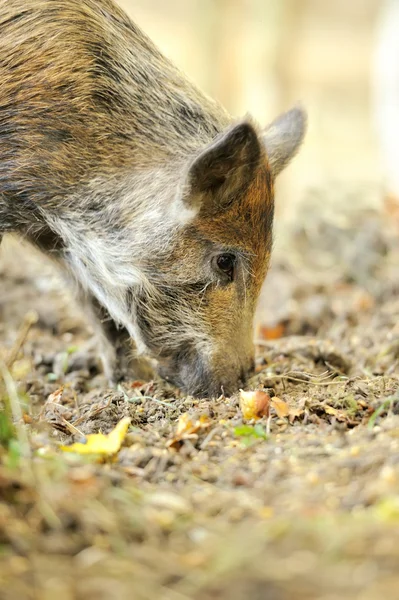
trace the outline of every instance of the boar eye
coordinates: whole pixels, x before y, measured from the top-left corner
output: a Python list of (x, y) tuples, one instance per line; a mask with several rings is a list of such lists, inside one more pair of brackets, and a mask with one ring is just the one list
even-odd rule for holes
[(221, 254), (216, 257), (216, 263), (218, 270), (222, 272), (223, 274), (227, 276), (230, 281), (233, 281), (236, 263), (236, 259), (235, 255), (228, 253), (224, 253), (226, 254)]

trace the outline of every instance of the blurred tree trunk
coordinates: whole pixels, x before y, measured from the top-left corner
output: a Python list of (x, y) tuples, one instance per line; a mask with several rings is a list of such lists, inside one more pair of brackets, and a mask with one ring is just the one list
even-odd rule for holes
[(206, 40), (206, 48), (203, 56), (208, 66), (208, 89), (211, 95), (221, 102), (230, 112), (235, 113), (240, 106), (240, 92), (242, 85), (242, 76), (239, 57), (243, 44), (243, 33), (246, 13), (245, 8), (249, 2), (245, 0), (205, 0), (201, 6), (200, 17), (203, 30), (202, 39)]
[(284, 0), (280, 22), (280, 33), (276, 50), (276, 58), (275, 67), (279, 90), (278, 104), (284, 109), (288, 108), (295, 99), (296, 78), (293, 66), (293, 57), (299, 44), (300, 28), (301, 21), (306, 10), (307, 0)]

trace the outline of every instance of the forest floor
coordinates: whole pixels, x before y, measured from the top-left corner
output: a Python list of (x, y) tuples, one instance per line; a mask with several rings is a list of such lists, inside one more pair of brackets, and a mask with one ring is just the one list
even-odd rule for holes
[[(17, 415), (16, 439), (1, 427), (0, 506), (0, 600), (133, 600), (359, 600), (396, 599), (399, 595), (399, 225), (393, 216), (357, 204), (356, 198), (343, 198), (340, 206), (320, 212), (321, 198), (308, 197), (296, 222), (284, 234), (285, 242), (277, 253), (261, 301), (256, 374), (248, 385), (248, 390), (263, 390), (282, 401), (285, 416), (275, 409), (258, 421), (244, 421), (238, 394), (209, 401), (189, 398), (160, 382), (125, 382), (117, 390), (107, 389), (87, 327), (60, 282), (51, 275), (48, 266), (13, 242), (6, 244), (0, 257), (0, 351), (3, 393)], [(89, 434), (111, 431), (124, 416), (132, 421), (119, 454), (102, 462), (64, 451), (59, 447)], [(8, 359), (11, 375), (3, 366)]]

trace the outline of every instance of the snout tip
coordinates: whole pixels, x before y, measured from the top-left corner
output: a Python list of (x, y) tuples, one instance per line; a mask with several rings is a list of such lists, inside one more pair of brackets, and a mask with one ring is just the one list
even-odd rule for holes
[(234, 367), (230, 369), (226, 369), (227, 372), (222, 374), (214, 372), (210, 369), (199, 359), (189, 364), (181, 365), (179, 369), (174, 371), (163, 367), (158, 368), (159, 375), (164, 379), (182, 390), (185, 394), (199, 398), (206, 398), (208, 399), (217, 398), (221, 396), (230, 396), (244, 386), (254, 370), (254, 361), (251, 360), (248, 368)]

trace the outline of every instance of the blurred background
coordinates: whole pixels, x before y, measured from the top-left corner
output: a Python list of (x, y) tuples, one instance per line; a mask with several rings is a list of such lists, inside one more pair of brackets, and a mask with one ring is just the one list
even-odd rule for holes
[[(399, 29), (398, 0), (166, 0), (119, 0), (120, 4), (174, 62), (209, 95), (216, 98), (236, 117), (249, 112), (263, 125), (299, 101), (309, 112), (309, 133), (304, 147), (297, 159), (282, 177), (278, 187), (278, 209), (283, 220), (295, 217), (293, 203), (297, 202), (310, 190), (329, 190), (324, 202), (334, 201), (334, 191), (361, 194), (365, 203), (380, 203), (384, 196), (384, 186), (389, 185), (389, 161), (384, 154), (384, 115), (390, 102), (386, 70), (394, 77), (392, 62), (397, 62), (391, 50), (399, 49), (396, 33)], [(399, 108), (399, 88), (393, 101)]]

